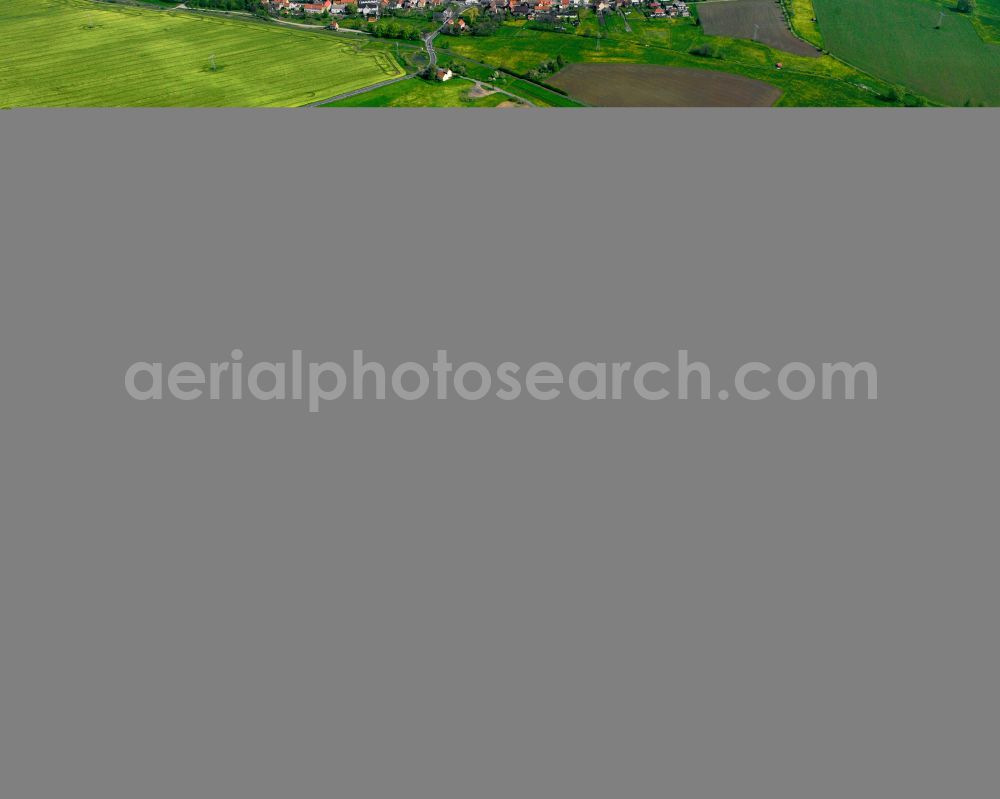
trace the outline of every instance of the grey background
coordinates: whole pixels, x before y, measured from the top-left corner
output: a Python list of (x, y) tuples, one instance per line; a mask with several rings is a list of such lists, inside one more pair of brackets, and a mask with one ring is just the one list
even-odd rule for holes
[[(0, 118), (0, 795), (14, 799), (78, 797), (617, 798), (994, 797), (1000, 783), (997, 672), (997, 205), (996, 114), (743, 111), (557, 114), (161, 112), (15, 112)], [(880, 371), (878, 402), (337, 402), (310, 416), (300, 403), (133, 401), (124, 393), (123, 372), (135, 360), (222, 360), (237, 345), (253, 360), (285, 357), (298, 346), (311, 358), (347, 360), (354, 346), (391, 365), (448, 347), (455, 361), (661, 359), (684, 347), (721, 372), (747, 360), (874, 360)]]

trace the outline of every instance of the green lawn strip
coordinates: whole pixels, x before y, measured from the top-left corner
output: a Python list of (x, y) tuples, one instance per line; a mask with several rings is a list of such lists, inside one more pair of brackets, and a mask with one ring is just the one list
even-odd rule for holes
[(340, 108), (345, 107), (459, 107), (465, 108), (486, 107), (494, 107), (512, 98), (498, 92), (481, 98), (469, 99), (468, 95), (473, 86), (470, 81), (454, 78), (446, 82), (430, 81), (419, 78), (413, 78), (382, 87), (331, 103), (322, 107)]
[(546, 107), (579, 108), (585, 105), (565, 95), (530, 81), (516, 77), (511, 77), (507, 82), (503, 84), (503, 88), (512, 93), (531, 101), (537, 106)]
[(890, 82), (907, 87), (936, 101), (952, 105), (975, 104), (1000, 105), (1000, 47), (984, 42), (968, 17), (953, 11), (942, 4), (920, 0), (814, 0), (827, 48), (840, 58)]
[(818, 48), (823, 49), (824, 45), (823, 38), (817, 22), (815, 21), (816, 15), (813, 0), (781, 0), (791, 30), (800, 38), (812, 44)]
[(478, 61), (461, 56), (449, 50), (439, 51), (439, 65), (459, 68), (469, 77), (488, 83), (522, 97), (540, 107), (583, 107), (584, 104), (573, 99), (560, 92)]
[(272, 24), (88, 2), (84, 0), (1, 0), (0, 11), (0, 106), (297, 106), (404, 74), (387, 48), (371, 41), (359, 46), (334, 37), (293, 30)]

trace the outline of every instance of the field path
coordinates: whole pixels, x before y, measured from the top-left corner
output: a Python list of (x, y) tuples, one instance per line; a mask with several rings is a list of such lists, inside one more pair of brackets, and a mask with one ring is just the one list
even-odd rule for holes
[(379, 83), (334, 96), (323, 100), (308, 104), (302, 107), (310, 108), (319, 107), (344, 99), (358, 95), (396, 83), (416, 77), (416, 74), (408, 74), (399, 77), (383, 81)]
[(459, 75), (461, 79), (472, 82), (476, 88), (487, 92), (503, 94), (530, 107), (535, 107), (534, 103), (509, 91), (497, 87), (489, 83)]
[[(255, 15), (245, 11), (191, 8), (182, 3), (165, 11), (180, 11), (224, 18), (231, 16), (242, 17), (253, 20), (258, 19)], [(312, 25), (304, 23), (298, 23), (279, 18), (270, 17), (267, 21), (283, 26), (315, 32), (323, 32), (329, 30), (324, 26)], [(371, 36), (370, 32), (351, 28), (340, 28), (335, 32)], [(96, 0), (101, 3), (104, 0)]]

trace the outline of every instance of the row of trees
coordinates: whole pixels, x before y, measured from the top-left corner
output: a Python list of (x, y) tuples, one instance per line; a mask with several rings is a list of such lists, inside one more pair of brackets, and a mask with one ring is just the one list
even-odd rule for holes
[(255, 0), (186, 0), (186, 6), (194, 8), (210, 9), (228, 11), (244, 11), (254, 13), (264, 10), (263, 4)]
[(565, 65), (565, 60), (562, 54), (558, 54), (555, 58), (542, 62), (534, 69), (526, 73), (526, 77), (531, 80), (536, 82), (543, 83), (548, 76), (562, 69)]
[(377, 24), (373, 22), (366, 23), (365, 29), (374, 36), (384, 38), (416, 41), (420, 39), (420, 32), (416, 29), (403, 27), (391, 22), (387, 24)]

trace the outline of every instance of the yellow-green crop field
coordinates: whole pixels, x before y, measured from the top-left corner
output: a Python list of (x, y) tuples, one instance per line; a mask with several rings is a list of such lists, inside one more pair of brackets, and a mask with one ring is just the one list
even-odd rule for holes
[(276, 25), (193, 14), (92, 3), (85, 0), (0, 0), (0, 107), (75, 106), (121, 107), (130, 106), (301, 106), (404, 74), (384, 43), (367, 39), (357, 42), (319, 33), (280, 28)]

